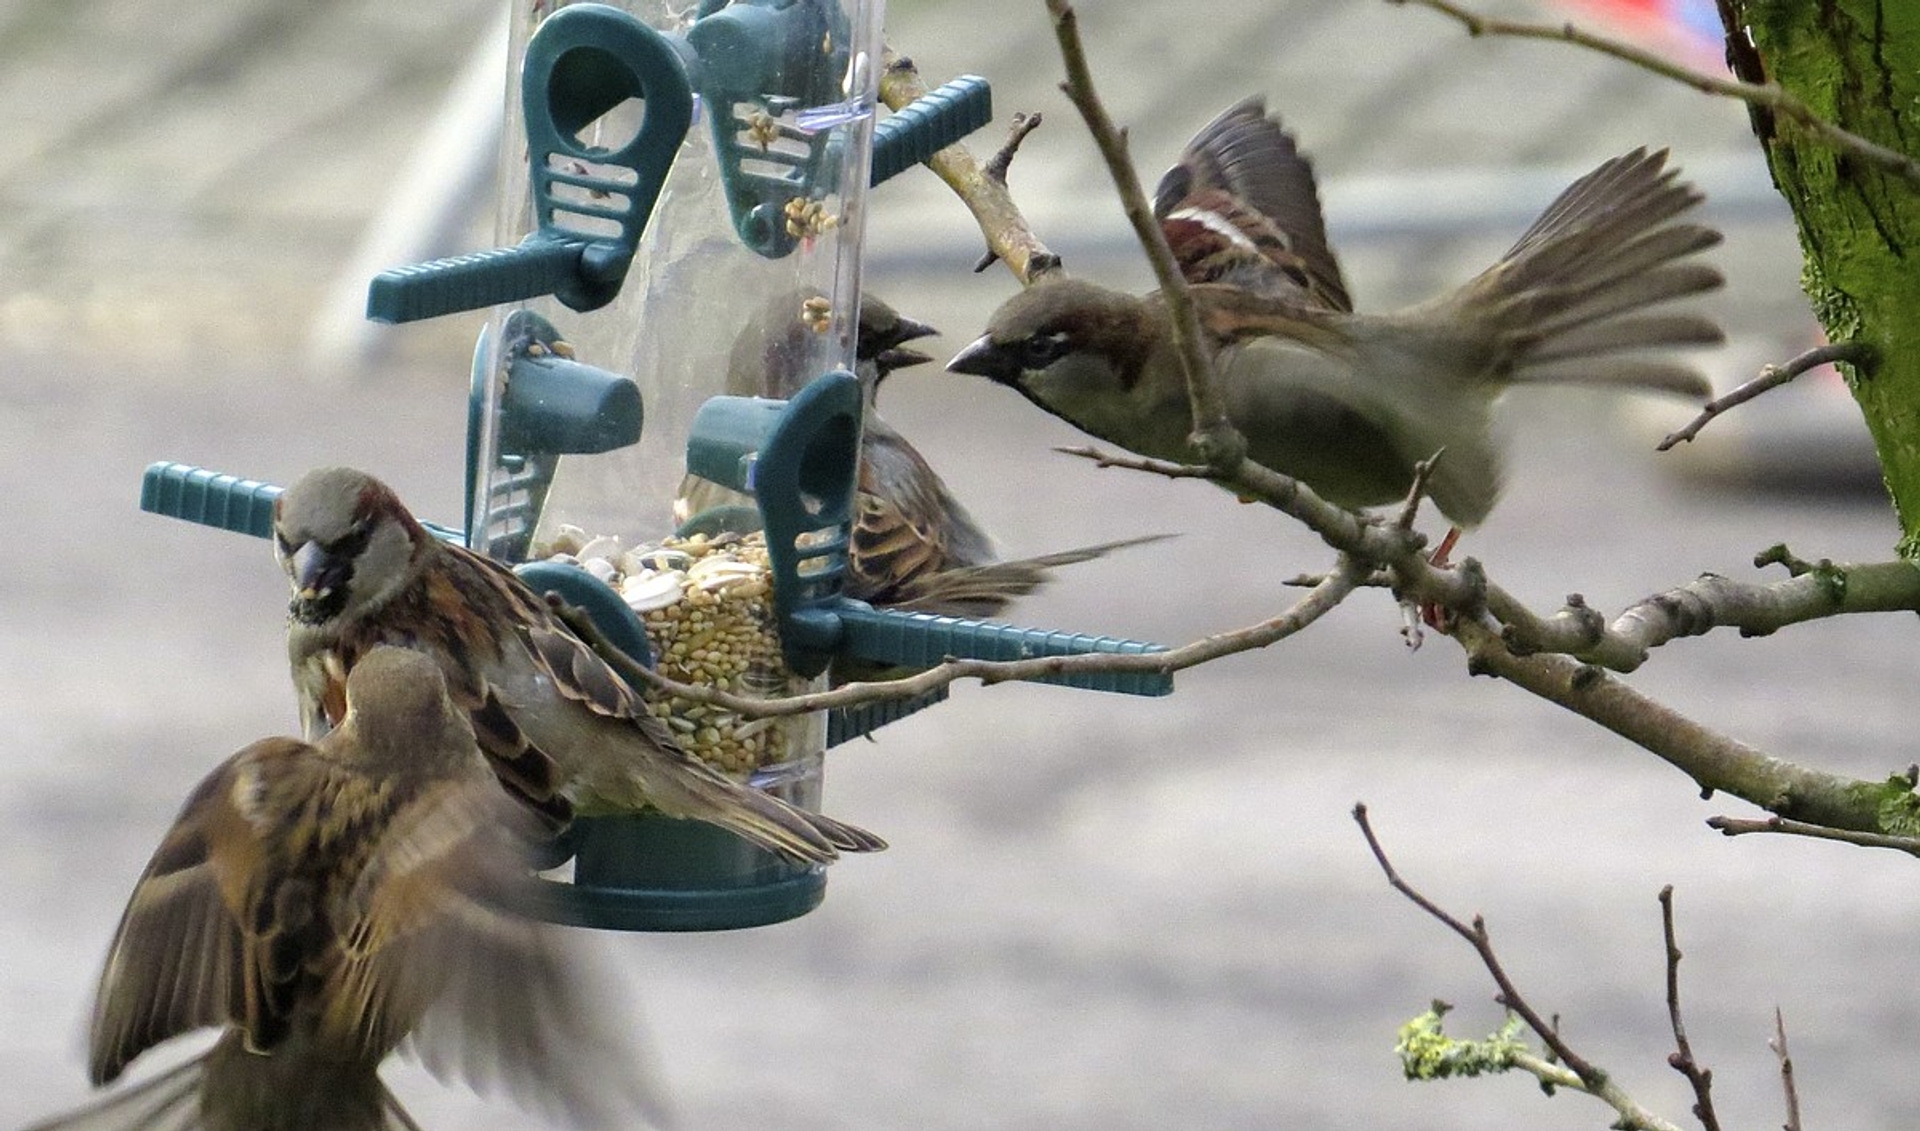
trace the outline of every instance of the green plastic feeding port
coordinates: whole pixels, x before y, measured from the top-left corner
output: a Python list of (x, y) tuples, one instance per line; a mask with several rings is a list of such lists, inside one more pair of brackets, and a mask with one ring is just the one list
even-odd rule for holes
[[(526, 308), (508, 315), (494, 350), (484, 329), (476, 345), (469, 395), (465, 500), (470, 526), (479, 539), (469, 545), (503, 561), (517, 562), (525, 558), (561, 456), (603, 453), (638, 443), (644, 423), (644, 409), (638, 385), (630, 378), (571, 359), (572, 349), (551, 322)], [(484, 514), (476, 514), (475, 497), (480, 489), (481, 458), (489, 428), (494, 430), (498, 474), (490, 479)], [(502, 378), (500, 402), (489, 420), (487, 400), (497, 366)]]
[[(819, 674), (838, 657), (918, 670), (950, 658), (1008, 660), (1088, 654), (1148, 654), (1166, 650), (1152, 643), (875, 608), (844, 595), (863, 402), (858, 380), (850, 373), (835, 371), (812, 381), (789, 401), (734, 397), (713, 397), (696, 415), (688, 445), (688, 470), (756, 498), (773, 568), (776, 612), (787, 666), (803, 675)], [(1172, 692), (1172, 676), (1166, 673), (1089, 673), (1038, 677), (1038, 682), (1152, 697)], [(934, 695), (918, 702), (881, 704), (833, 715), (829, 721), (829, 745), (856, 737), (938, 700)]]
[[(528, 43), (521, 79), (535, 229), (518, 245), (391, 270), (375, 277), (369, 288), (367, 315), (375, 321), (398, 323), (551, 295), (576, 312), (598, 309), (618, 296), (655, 203), (692, 120), (692, 90), (679, 47), (626, 12), (601, 4), (572, 4), (547, 17)], [(612, 132), (630, 135), (610, 145), (589, 144), (581, 134), (602, 119)], [(639, 127), (631, 127), (629, 102), (641, 103)]]
[(787, 862), (714, 825), (651, 814), (577, 818), (567, 837), (575, 868), (571, 882), (543, 880), (537, 913), (549, 921), (588, 928), (658, 932), (734, 930), (769, 925), (802, 916), (822, 904), (827, 884), (824, 867)]

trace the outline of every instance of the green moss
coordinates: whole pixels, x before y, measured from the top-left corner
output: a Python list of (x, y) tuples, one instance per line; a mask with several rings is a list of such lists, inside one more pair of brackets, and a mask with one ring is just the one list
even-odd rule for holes
[[(1920, 546), (1920, 268), (1920, 189), (1892, 171), (1840, 152), (1783, 116), (1773, 115), (1773, 129), (1761, 137), (1777, 186), (1794, 210), (1805, 257), (1802, 283), (1830, 341), (1862, 341), (1875, 349), (1879, 362), (1867, 373), (1849, 371), (1849, 383), (1870, 427), (1906, 537), (1902, 547)], [(1920, 151), (1920, 4), (1865, 0), (1793, 0), (1743, 0), (1738, 7), (1772, 79), (1819, 115), (1873, 143), (1912, 156)]]
[(1481, 1040), (1465, 1040), (1448, 1037), (1443, 1030), (1443, 1016), (1451, 1007), (1436, 1001), (1432, 1008), (1401, 1027), (1396, 1052), (1400, 1055), (1407, 1078), (1411, 1080), (1434, 1080), (1502, 1073), (1512, 1068), (1515, 1055), (1529, 1050), (1520, 1036), (1522, 1024), (1518, 1017), (1510, 1013), (1501, 1029)]
[(1920, 797), (1915, 794), (1912, 779), (1906, 775), (1893, 775), (1875, 790), (1875, 810), (1880, 831), (1889, 835), (1913, 837), (1920, 836)]

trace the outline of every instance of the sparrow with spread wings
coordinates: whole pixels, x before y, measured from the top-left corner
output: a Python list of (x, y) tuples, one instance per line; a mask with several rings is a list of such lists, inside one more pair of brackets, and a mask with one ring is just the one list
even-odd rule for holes
[[(1448, 294), (1389, 314), (1356, 313), (1325, 234), (1311, 167), (1259, 98), (1250, 98), (1227, 110), (1196, 135), (1156, 191), (1154, 209), (1190, 287), (1228, 418), (1247, 439), (1250, 457), (1345, 507), (1371, 507), (1404, 498), (1417, 463), (1444, 451), (1427, 484), (1434, 503), (1458, 526), (1484, 521), (1502, 489), (1502, 452), (1492, 427), (1492, 404), (1514, 385), (1582, 384), (1699, 398), (1711, 391), (1703, 375), (1668, 351), (1721, 342), (1721, 330), (1705, 315), (1664, 307), (1720, 287), (1721, 275), (1693, 257), (1721, 240), (1713, 228), (1677, 219), (1703, 198), (1666, 165), (1666, 153), (1637, 150), (1607, 161), (1569, 186), (1494, 265)], [(1186, 461), (1192, 420), (1165, 304), (1158, 292), (1140, 297), (1072, 278), (1043, 279), (999, 307), (982, 335), (949, 362), (950, 371), (987, 376), (1089, 434), (1151, 457)]]
[(34, 1131), (401, 1131), (418, 1128), (379, 1079), (379, 1066), (405, 1037), (436, 1076), (456, 1076), (480, 1088), (503, 1083), (517, 1101), (588, 1127), (658, 1121), (663, 1111), (622, 1019), (608, 1016), (611, 987), (559, 929), (511, 913), (515, 890), (528, 876), (526, 849), (539, 834), (535, 818), (497, 786), (464, 712), (454, 708), (437, 665), (421, 652), (377, 646), (362, 657), (345, 682), (346, 710), (336, 727), (313, 744), (290, 738), (262, 739), (229, 758), (194, 790), (135, 887), (111, 946), (92, 1017), (89, 1078), (109, 1084), (149, 1048), (198, 1029), (222, 1031), (209, 1052)]

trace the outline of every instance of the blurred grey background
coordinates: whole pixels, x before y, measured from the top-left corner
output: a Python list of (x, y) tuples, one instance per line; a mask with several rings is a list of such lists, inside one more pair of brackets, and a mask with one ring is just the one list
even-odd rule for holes
[[(1656, 891), (1676, 885), (1690, 1031), (1730, 1127), (1780, 1122), (1771, 1010), (1784, 1008), (1809, 1127), (1905, 1128), (1919, 1100), (1905, 1043), (1920, 1020), (1904, 959), (1913, 927), (1911, 861), (1852, 848), (1712, 835), (1701, 820), (1745, 806), (1709, 799), (1646, 753), (1507, 687), (1467, 678), (1448, 640), (1408, 655), (1389, 600), (1363, 593), (1299, 640), (1183, 674), (1172, 699), (1141, 701), (1025, 687), (978, 688), (830, 758), (829, 809), (889, 836), (889, 852), (836, 867), (825, 907), (798, 923), (724, 936), (612, 936), (686, 1128), (1599, 1127), (1611, 1113), (1518, 1079), (1406, 1085), (1390, 1052), (1396, 1028), (1438, 995), (1466, 1033), (1496, 1027), (1491, 986), (1469, 950), (1386, 889), (1346, 812), (1362, 798), (1405, 874), (1457, 912), (1485, 911), (1511, 971), (1580, 1048), (1644, 1101), (1683, 1123), (1690, 1096), (1668, 1067)], [(0, 1125), (16, 1125), (83, 1100), (81, 1039), (97, 967), (130, 884), (191, 783), (243, 742), (296, 726), (279, 643), (284, 591), (265, 545), (138, 513), (140, 469), (166, 457), (283, 483), (324, 461), (380, 472), (424, 515), (458, 512), (467, 358), (479, 315), (356, 335), (324, 315), (377, 224), (434, 188), (409, 166), (474, 100), (450, 99), (497, 9), (492, 0), (195, 4), (0, 2), (0, 109), (13, 158), (0, 173), (1, 438), (12, 539), (0, 553), (0, 720)], [(1708, 192), (1729, 285), (1717, 308), (1733, 339), (1707, 360), (1721, 389), (1813, 343), (1791, 226), (1751, 145), (1743, 109), (1557, 45), (1473, 41), (1434, 15), (1367, 0), (1270, 0), (1193, 6), (1089, 1), (1079, 7), (1102, 90), (1150, 177), (1214, 111), (1262, 90), (1311, 152), (1357, 302), (1377, 308), (1422, 298), (1490, 263), (1566, 180), (1632, 145), (1667, 146)], [(1466, 545), (1507, 586), (1546, 609), (1576, 589), (1605, 610), (1711, 570), (1748, 578), (1752, 552), (1783, 538), (1808, 557), (1884, 558), (1897, 534), (1844, 395), (1816, 380), (1719, 423), (1696, 448), (1654, 458), (1651, 444), (1689, 414), (1671, 403), (1619, 408), (1578, 393), (1514, 398), (1515, 470), (1504, 506)], [(1073, 570), (1017, 619), (1176, 643), (1272, 615), (1293, 599), (1280, 581), (1330, 559), (1288, 521), (1205, 488), (1098, 471), (1048, 450), (1074, 436), (1008, 394), (927, 368), (890, 383), (886, 410), (1016, 555), (1153, 531), (1182, 537)], [(1676, 644), (1634, 683), (1772, 753), (1873, 778), (1912, 762), (1908, 617)], [(1066, 101), (1040, 3), (893, 3), (888, 29), (932, 81), (971, 70), (994, 80), (998, 113), (1044, 111), (1012, 174), (1038, 229), (1076, 272), (1143, 284), (1102, 171)], [(1014, 284), (1001, 269), (969, 275), (979, 242), (964, 212), (931, 177), (913, 172), (878, 191), (868, 238), (871, 288), (964, 344)], [(425, 1126), (537, 1127), (518, 1112), (397, 1067), (390, 1075)], [(491, 243), (479, 208), (438, 227), (443, 252)], [(1566, 13), (1515, 1), (1494, 10), (1558, 19)]]

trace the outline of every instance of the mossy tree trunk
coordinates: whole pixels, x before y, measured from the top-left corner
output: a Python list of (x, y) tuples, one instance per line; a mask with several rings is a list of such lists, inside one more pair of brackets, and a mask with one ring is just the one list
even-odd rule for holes
[[(1920, 559), (1920, 190), (1898, 174), (1836, 151), (1780, 116), (1756, 109), (1753, 122), (1778, 188), (1794, 210), (1806, 258), (1804, 285), (1831, 341), (1859, 341), (1874, 350), (1874, 364), (1849, 368), (1848, 377), (1874, 438), (1903, 532), (1901, 552)], [(1752, 52), (1733, 51), (1735, 69), (1748, 81), (1774, 81), (1831, 122), (1870, 141), (1908, 155), (1920, 154), (1920, 0), (1720, 0), (1724, 19), (1751, 37)]]

